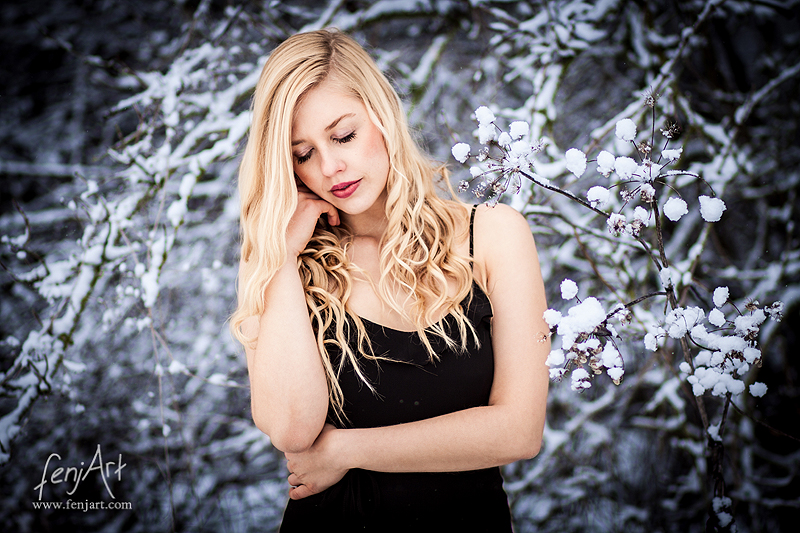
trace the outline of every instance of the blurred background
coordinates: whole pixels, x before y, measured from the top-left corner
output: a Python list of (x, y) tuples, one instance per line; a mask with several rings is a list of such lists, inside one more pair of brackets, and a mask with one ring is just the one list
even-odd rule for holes
[[(626, 377), (618, 387), (603, 375), (579, 395), (568, 382), (552, 383), (544, 448), (537, 458), (504, 468), (516, 531), (705, 531), (715, 482), (723, 478), (738, 531), (793, 531), (800, 506), (797, 333), (800, 329), (800, 247), (798, 243), (800, 3), (793, 1), (554, 1), (406, 0), (258, 1), (208, 0), (8, 0), (0, 8), (0, 373), (0, 528), (4, 531), (276, 531), (287, 495), (283, 458), (251, 421), (244, 355), (229, 333), (226, 320), (234, 308), (238, 249), (237, 159), (249, 126), (248, 102), (263, 62), (276, 45), (294, 32), (333, 25), (349, 32), (368, 48), (403, 96), (411, 125), (432, 157), (449, 163), (454, 184), (470, 176), (449, 154), (454, 142), (475, 142), (474, 108), (486, 104), (504, 121), (527, 120), (533, 138), (546, 140), (538, 173), (576, 194), (605, 179), (591, 168), (579, 181), (565, 172), (558, 155), (575, 146), (594, 159), (601, 148), (625, 150), (612, 135), (616, 120), (631, 117), (645, 134), (677, 123), (682, 167), (702, 175), (729, 208), (713, 228), (696, 215), (665, 225), (666, 247), (681, 275), (681, 301), (707, 303), (715, 286), (726, 285), (740, 310), (750, 301), (785, 303), (783, 321), (764, 324), (759, 340), (764, 362), (746, 379), (767, 384), (765, 397), (735, 397), (731, 406), (708, 394), (706, 407), (714, 424), (724, 416), (724, 457), (711, 460), (691, 390), (676, 369), (681, 358), (669, 343), (654, 353), (645, 349), (640, 337), (664, 319), (665, 300), (647, 302), (635, 312), (624, 347)], [(567, 276), (579, 282), (582, 296), (597, 295), (610, 305), (660, 288), (643, 255), (609, 241), (602, 220), (579, 214), (562, 198), (524, 183), (518, 196), (503, 198), (528, 215), (539, 249), (551, 307), (562, 308), (558, 284)], [(113, 465), (106, 476), (91, 471), (84, 481), (40, 484), (58, 466), (88, 469), (98, 450)], [(111, 495), (133, 509), (80, 511), (35, 508), (34, 501), (112, 501)], [(709, 192), (697, 179), (669, 182), (696, 209), (697, 195)], [(642, 105), (648, 93), (660, 96), (655, 110)]]

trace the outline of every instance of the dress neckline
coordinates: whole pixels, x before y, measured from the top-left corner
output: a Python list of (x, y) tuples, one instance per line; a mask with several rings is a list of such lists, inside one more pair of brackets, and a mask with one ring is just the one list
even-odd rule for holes
[[(403, 334), (416, 334), (417, 330), (402, 330), (383, 325), (368, 319), (360, 315), (356, 314), (356, 315), (364, 324), (369, 324), (377, 328)], [(474, 279), (473, 280), (471, 289), (472, 291), (471, 295), (474, 302), (475, 296), (476, 289), (483, 297), (491, 308), (491, 301), (486, 293)], [(462, 307), (464, 303), (470, 299), (470, 293), (461, 301)], [(442, 318), (446, 319), (449, 313)], [(429, 325), (426, 330), (432, 326), (433, 325)]]

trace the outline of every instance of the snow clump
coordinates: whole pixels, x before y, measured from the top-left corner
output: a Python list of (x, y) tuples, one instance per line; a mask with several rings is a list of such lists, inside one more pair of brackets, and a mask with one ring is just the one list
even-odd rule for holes
[(682, 147), (675, 149), (666, 149), (661, 152), (662, 157), (666, 159), (670, 162), (677, 161), (680, 157), (682, 153)]
[(622, 214), (614, 213), (607, 220), (607, 224), (609, 231), (613, 234), (619, 234), (625, 231), (627, 223), (626, 217)]
[(633, 141), (635, 138), (637, 129), (635, 123), (630, 119), (626, 119), (619, 120), (616, 124), (616, 128), (615, 133), (618, 138), (624, 141)]
[(615, 159), (614, 155), (609, 152), (604, 150), (599, 153), (597, 157), (598, 172), (602, 174), (607, 178), (614, 169), (615, 165)]
[(610, 198), (610, 191), (602, 186), (592, 186), (587, 192), (587, 198), (593, 207), (602, 208), (609, 204)]
[(581, 334), (591, 334), (595, 328), (604, 322), (606, 318), (606, 314), (600, 302), (595, 297), (588, 297), (581, 303), (570, 308), (567, 316), (562, 318), (558, 325), (557, 332), (562, 338), (562, 348), (570, 349)]
[(558, 325), (562, 318), (561, 312), (553, 309), (548, 309), (543, 313), (543, 318), (548, 325), (552, 328)]
[(767, 391), (767, 387), (764, 383), (758, 382), (754, 382), (756, 383), (751, 384), (749, 388), (750, 394), (755, 397), (761, 397), (765, 395)]
[(715, 289), (713, 295), (713, 300), (715, 307), (721, 307), (728, 301), (729, 297), (729, 290), (727, 286), (722, 286)]
[(726, 323), (726, 319), (723, 313), (718, 309), (716, 308), (709, 312), (708, 321), (713, 325), (717, 327), (722, 327)]
[(454, 145), (451, 150), (452, 154), (455, 159), (461, 163), (465, 163), (470, 154), (470, 146), (466, 143), (461, 142)]
[(674, 197), (669, 199), (668, 199), (663, 208), (665, 216), (671, 221), (676, 222), (684, 215), (688, 213), (688, 207), (685, 201), (679, 198)]
[(529, 124), (524, 121), (513, 121), (509, 126), (509, 133), (512, 138), (517, 139), (522, 137), (528, 134), (529, 130)]
[(625, 156), (621, 157), (616, 157), (614, 167), (616, 171), (623, 180), (629, 180), (638, 169), (638, 165), (634, 159)]
[(706, 222), (716, 222), (720, 220), (723, 212), (726, 210), (726, 206), (724, 202), (718, 198), (714, 198), (703, 195), (699, 196), (701, 215)]
[(666, 267), (661, 269), (659, 273), (660, 279), (662, 286), (666, 289), (674, 285), (674, 271), (670, 267)]
[(571, 378), (571, 386), (572, 390), (579, 391), (585, 389), (587, 389), (591, 387), (590, 377), (588, 372), (583, 368), (578, 368), (573, 370)]
[(490, 124), (494, 122), (496, 118), (492, 111), (488, 107), (484, 106), (479, 106), (475, 111), (476, 119), (480, 125), (486, 125)]
[(576, 283), (570, 279), (564, 279), (560, 285), (561, 295), (564, 300), (570, 300), (576, 296), (578, 292), (578, 287)]
[(575, 148), (571, 148), (565, 153), (566, 163), (566, 168), (578, 178), (582, 176), (586, 169), (587, 164), (586, 156), (582, 151)]
[(497, 130), (493, 124), (496, 118), (492, 111), (487, 106), (479, 106), (475, 112), (476, 118), (479, 124), (478, 133), (480, 144), (486, 144), (491, 141), (496, 139), (497, 135)]

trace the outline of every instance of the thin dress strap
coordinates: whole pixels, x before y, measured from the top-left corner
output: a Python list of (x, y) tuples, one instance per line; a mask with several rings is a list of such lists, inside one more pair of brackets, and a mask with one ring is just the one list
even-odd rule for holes
[(469, 254), (470, 260), (474, 262), (474, 236), (473, 232), (475, 213), (476, 213), (477, 205), (473, 205), (470, 216), (469, 235)]

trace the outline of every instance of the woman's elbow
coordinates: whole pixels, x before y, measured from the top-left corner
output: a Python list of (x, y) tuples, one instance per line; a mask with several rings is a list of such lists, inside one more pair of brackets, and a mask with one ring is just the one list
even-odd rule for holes
[(268, 436), (273, 446), (280, 451), (286, 453), (301, 453), (308, 450), (314, 443), (322, 429), (322, 424), (317, 428), (315, 424), (302, 423), (289, 421), (282, 422), (274, 420), (267, 421), (264, 416), (260, 416), (254, 409), (252, 415), (256, 427)]
[(537, 456), (541, 449), (541, 435), (537, 438), (533, 438), (529, 439), (521, 446), (520, 451), (520, 456), (518, 460), (526, 460), (531, 459)]
[(540, 452), (542, 441), (542, 432), (534, 429), (528, 429), (530, 430), (518, 429), (513, 437), (508, 439), (508, 442), (511, 443), (512, 462), (516, 461), (532, 459)]

